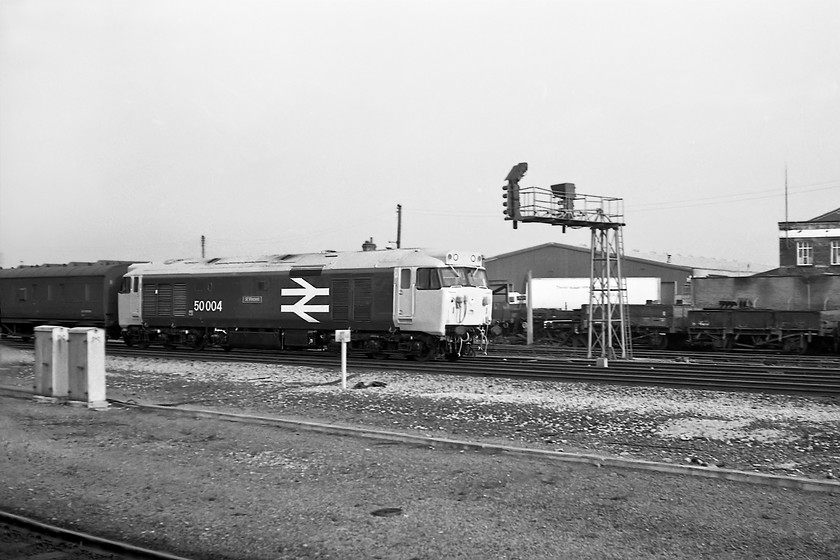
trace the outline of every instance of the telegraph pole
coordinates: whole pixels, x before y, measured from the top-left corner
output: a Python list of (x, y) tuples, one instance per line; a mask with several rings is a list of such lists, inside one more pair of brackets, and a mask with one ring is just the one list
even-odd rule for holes
[(396, 211), (397, 209), (397, 237), (395, 243), (396, 243), (396, 247), (398, 250), (401, 246), (401, 232), (402, 212), (402, 208), (401, 204), (397, 204)]

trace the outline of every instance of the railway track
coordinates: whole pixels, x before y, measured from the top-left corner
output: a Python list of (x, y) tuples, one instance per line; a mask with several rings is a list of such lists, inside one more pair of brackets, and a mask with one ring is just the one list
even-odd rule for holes
[[(349, 357), (348, 368), (357, 371), (397, 370), (430, 374), (448, 374), (490, 376), (561, 382), (614, 383), (636, 385), (647, 385), (730, 391), (746, 391), (840, 396), (840, 372), (825, 367), (757, 364), (710, 362), (706, 363), (682, 362), (659, 359), (615, 360), (608, 362), (608, 367), (597, 367), (593, 361), (581, 358), (552, 358), (492, 355), (461, 359), (456, 363), (438, 361), (428, 362), (415, 362), (407, 360), (373, 360), (360, 355)], [(278, 363), (314, 367), (338, 367), (339, 357), (324, 353), (232, 352), (193, 352), (176, 350), (157, 353), (153, 356), (179, 359), (261, 363), (266, 364)], [(148, 352), (124, 348), (113, 350), (108, 348), (112, 355), (149, 356)]]
[(36, 520), (0, 510), (0, 557), (6, 560), (189, 560), (169, 553), (139, 547), (123, 542), (65, 529), (60, 527), (43, 523)]
[[(802, 363), (792, 360), (742, 359), (738, 361), (719, 362), (715, 356), (680, 355), (680, 359), (656, 358), (608, 361), (608, 367), (597, 367), (595, 361), (581, 357), (567, 357), (554, 352), (544, 353), (532, 348), (527, 351), (508, 352), (508, 348), (498, 348), (488, 354), (462, 359), (455, 363), (440, 361), (421, 362), (398, 359), (378, 360), (351, 354), (348, 360), (348, 371), (402, 371), (441, 375), (450, 374), (499, 377), (560, 382), (576, 382), (663, 386), (676, 388), (820, 395), (834, 397), (840, 396), (840, 374), (837, 362)], [(323, 368), (338, 367), (341, 362), (338, 356), (324, 352), (225, 351), (208, 349), (199, 352), (183, 349), (135, 349), (116, 343), (108, 345), (107, 352), (114, 356), (241, 363), (280, 364)], [(20, 349), (32, 346), (15, 343)]]

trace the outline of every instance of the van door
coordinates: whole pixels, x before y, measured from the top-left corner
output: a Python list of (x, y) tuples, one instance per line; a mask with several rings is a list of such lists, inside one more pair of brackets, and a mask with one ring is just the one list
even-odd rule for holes
[(413, 323), (415, 303), (415, 294), (414, 290), (415, 278), (415, 271), (410, 268), (395, 268), (394, 276), (395, 292), (395, 319), (398, 324), (408, 324)]

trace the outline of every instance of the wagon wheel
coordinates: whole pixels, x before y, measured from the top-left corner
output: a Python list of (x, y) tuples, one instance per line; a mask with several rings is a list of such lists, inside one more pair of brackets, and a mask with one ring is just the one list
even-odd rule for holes
[(808, 343), (803, 336), (793, 337), (786, 338), (783, 342), (782, 348), (784, 352), (791, 353), (805, 354), (808, 350)]

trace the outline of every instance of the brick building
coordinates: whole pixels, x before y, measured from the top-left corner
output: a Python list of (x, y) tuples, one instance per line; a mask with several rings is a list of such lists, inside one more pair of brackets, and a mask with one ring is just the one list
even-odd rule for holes
[(828, 273), (840, 273), (840, 208), (807, 221), (787, 222), (779, 222), (780, 237), (779, 242), (779, 275), (816, 275)]
[(840, 208), (806, 221), (779, 222), (779, 268), (743, 278), (712, 276), (692, 279), (694, 305), (700, 307), (717, 307), (723, 302), (730, 302), (741, 307), (750, 307), (783, 310), (840, 310)]

